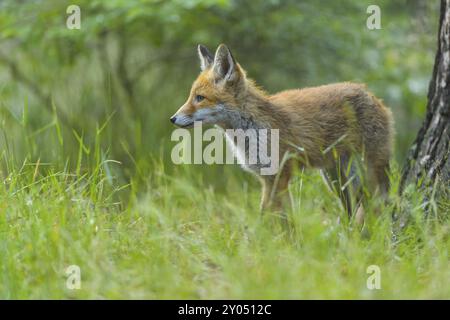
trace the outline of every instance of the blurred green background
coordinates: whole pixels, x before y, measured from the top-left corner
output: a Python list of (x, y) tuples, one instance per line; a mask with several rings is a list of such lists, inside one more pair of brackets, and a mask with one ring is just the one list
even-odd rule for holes
[[(154, 172), (151, 159), (164, 159), (168, 171), (174, 170), (170, 160), (170, 134), (173, 128), (168, 119), (186, 99), (192, 82), (200, 70), (195, 46), (199, 43), (206, 44), (212, 52), (219, 43), (226, 43), (249, 75), (270, 92), (286, 89), (344, 81), (363, 82), (392, 109), (396, 119), (396, 159), (401, 165), (424, 116), (427, 88), (433, 65), (439, 5), (437, 1), (418, 0), (376, 1), (345, 0), (341, 1), (288, 1), (195, 0), (155, 1), (150, 0), (70, 1), (50, 0), (42, 1), (2, 0), (0, 4), (0, 149), (9, 156), (2, 158), (19, 165), (26, 159), (81, 172), (88, 168), (97, 143), (98, 157), (120, 161), (121, 165), (110, 165), (111, 176), (125, 182), (134, 177), (138, 181)], [(370, 30), (366, 27), (367, 7), (375, 3), (381, 7), (381, 30)], [(220, 187), (226, 178), (220, 165), (197, 171), (210, 183)], [(81, 30), (66, 28), (67, 6), (76, 3), (81, 9)], [(240, 175), (235, 167), (225, 169)]]
[[(425, 114), (426, 96), (434, 62), (439, 4), (428, 0), (367, 1), (189, 0), (163, 1), (114, 0), (104, 1), (76, 0), (72, 1), (50, 0), (32, 1), (0, 0), (0, 243), (0, 299), (123, 298), (234, 298), (293, 298), (386, 299), (449, 298), (450, 225), (439, 221), (439, 214), (450, 212), (448, 198), (439, 206), (433, 197), (426, 199), (432, 209), (426, 217), (423, 194), (412, 185), (400, 196), (398, 191), (400, 169)], [(170, 159), (172, 125), (168, 118), (183, 104), (200, 69), (196, 49), (199, 42), (214, 50), (219, 43), (226, 43), (248, 74), (269, 92), (341, 81), (363, 82), (392, 109), (396, 119), (396, 160), (392, 165), (390, 205), (370, 204), (363, 231), (345, 219), (347, 215), (336, 196), (328, 191), (317, 171), (298, 172), (290, 187), (291, 203), (290, 222), (297, 232), (290, 234), (278, 226), (277, 214), (260, 216), (258, 206), (260, 191), (257, 180), (236, 166), (174, 165)], [(82, 273), (82, 290), (70, 290), (66, 284), (66, 267), (78, 264)], [(367, 266), (378, 265), (382, 271), (382, 291), (367, 288)], [(81, 30), (68, 30), (66, 9), (71, 3), (81, 7)], [(381, 8), (381, 30), (367, 30), (367, 6), (375, 4)], [(391, 212), (405, 212), (409, 222), (398, 231)]]

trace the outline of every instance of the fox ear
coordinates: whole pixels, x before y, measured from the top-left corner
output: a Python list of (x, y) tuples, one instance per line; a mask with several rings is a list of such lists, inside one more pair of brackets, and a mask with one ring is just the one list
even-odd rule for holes
[(215, 55), (213, 69), (217, 80), (221, 80), (232, 81), (237, 77), (236, 62), (231, 52), (226, 45), (222, 44), (217, 48)]
[(197, 49), (200, 61), (200, 66), (202, 71), (206, 70), (207, 69), (213, 64), (214, 58), (213, 56), (208, 49), (204, 46), (200, 44), (199, 44)]

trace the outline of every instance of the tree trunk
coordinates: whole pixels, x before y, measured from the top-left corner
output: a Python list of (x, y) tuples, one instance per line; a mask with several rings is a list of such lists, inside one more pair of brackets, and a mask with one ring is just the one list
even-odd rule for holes
[(432, 78), (429, 87), (426, 118), (410, 150), (404, 170), (401, 183), (402, 189), (408, 184), (413, 183), (428, 191), (432, 190), (436, 182), (446, 190), (449, 191), (450, 165), (449, 149), (450, 131), (450, 0), (441, 0), (441, 8), (438, 38), (438, 45)]

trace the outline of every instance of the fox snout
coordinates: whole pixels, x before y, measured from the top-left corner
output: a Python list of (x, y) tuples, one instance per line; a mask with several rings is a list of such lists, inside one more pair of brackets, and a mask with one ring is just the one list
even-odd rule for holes
[(177, 126), (182, 127), (182, 128), (189, 127), (193, 125), (194, 121), (193, 117), (188, 115), (177, 113), (170, 118), (170, 121)]
[(192, 116), (192, 111), (190, 106), (189, 103), (186, 103), (180, 107), (170, 119), (171, 122), (177, 126), (182, 127), (188, 127), (192, 125), (193, 125), (194, 120)]
[(204, 124), (219, 124), (223, 122), (226, 118), (227, 113), (225, 109), (222, 105), (212, 106), (213, 107), (204, 108), (196, 110), (192, 113), (187, 114), (180, 110), (175, 113), (170, 119), (171, 122), (176, 125), (183, 128), (192, 127), (195, 122), (201, 122)]

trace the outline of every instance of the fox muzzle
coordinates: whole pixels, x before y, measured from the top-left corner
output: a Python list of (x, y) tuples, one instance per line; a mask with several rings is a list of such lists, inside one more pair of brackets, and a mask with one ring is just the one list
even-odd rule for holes
[(170, 119), (171, 122), (176, 125), (183, 128), (192, 126), (194, 122), (194, 120), (191, 116), (180, 114), (174, 114)]

